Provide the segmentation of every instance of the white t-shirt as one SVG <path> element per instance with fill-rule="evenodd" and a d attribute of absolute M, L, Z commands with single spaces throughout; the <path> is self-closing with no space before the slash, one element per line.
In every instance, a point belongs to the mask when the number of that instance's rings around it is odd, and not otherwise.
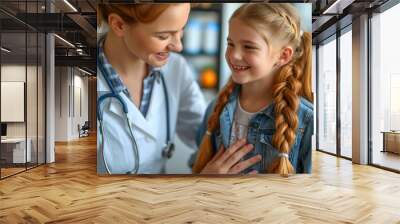
<path fill-rule="evenodd" d="M 253 113 L 245 111 L 241 106 L 240 104 L 240 100 L 238 99 L 233 121 L 231 132 L 229 145 L 233 144 L 237 141 L 244 138 L 247 138 L 248 126 L 251 119 L 258 113 L 268 107 L 268 105 L 263 108 L 257 112 L 253 112 Z"/>

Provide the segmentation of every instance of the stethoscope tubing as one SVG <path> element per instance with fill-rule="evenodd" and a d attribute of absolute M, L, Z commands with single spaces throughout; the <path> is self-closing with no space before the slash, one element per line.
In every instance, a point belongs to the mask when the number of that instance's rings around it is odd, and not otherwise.
<path fill-rule="evenodd" d="M 99 56 L 99 48 L 97 58 L 98 60 L 98 67 L 103 75 L 109 87 L 111 92 L 104 94 L 100 96 L 97 102 L 97 115 L 99 122 L 101 139 L 100 140 L 103 161 L 108 174 L 111 174 L 111 171 L 106 161 L 104 154 L 104 140 L 105 142 L 104 133 L 104 127 L 102 114 L 101 105 L 107 98 L 116 98 L 120 103 L 125 114 L 129 129 L 130 136 L 133 143 L 133 156 L 135 159 L 135 166 L 132 171 L 127 172 L 127 174 L 137 174 L 139 167 L 139 163 L 140 159 L 136 139 L 133 132 L 132 124 L 129 118 L 128 113 L 128 109 L 126 104 L 121 97 L 112 87 L 111 81 L 108 78 L 108 74 L 103 65 L 104 63 Z M 170 123 L 169 119 L 170 117 L 168 93 L 166 86 L 165 80 L 161 73 L 157 78 L 161 78 L 162 86 L 163 84 L 164 95 L 166 103 L 166 111 L 167 117 L 166 121 L 167 125 L 167 134 L 165 150 L 169 150 L 173 145 L 170 140 Z"/>

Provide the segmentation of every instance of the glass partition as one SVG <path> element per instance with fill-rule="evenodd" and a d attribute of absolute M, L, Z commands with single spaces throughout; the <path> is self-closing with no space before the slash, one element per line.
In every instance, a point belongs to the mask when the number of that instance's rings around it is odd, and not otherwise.
<path fill-rule="evenodd" d="M 350 26 L 340 37 L 340 140 L 340 149 L 341 155 L 348 158 L 352 158 L 352 31 Z"/>
<path fill-rule="evenodd" d="M 327 152 L 336 154 L 336 92 L 336 40 L 335 36 L 325 42 L 319 45 L 318 50 L 318 113 L 318 149 Z"/>
<path fill-rule="evenodd" d="M 400 33 L 392 27 L 398 27 L 398 21 L 400 21 L 400 3 L 382 13 L 374 15 L 371 19 L 372 42 L 371 51 L 372 52 L 371 59 L 372 70 L 371 75 L 371 112 L 371 133 L 372 149 L 371 162 L 376 165 L 400 171 L 400 102 L 399 98 L 400 92 L 400 70 L 398 58 L 398 54 L 400 51 L 400 46 L 398 42 L 400 38 Z"/>
<path fill-rule="evenodd" d="M 26 63 L 27 58 L 26 45 L 26 32 L 2 32 L 1 37 L 1 80 L 1 104 L 0 108 L 1 112 L 1 121 L 3 128 L 2 138 L 0 147 L 1 153 L 2 168 L 1 173 L 2 177 L 6 177 L 25 170 L 27 158 L 30 158 L 32 152 L 26 149 L 27 145 L 26 136 L 26 89 L 27 66 Z"/>
<path fill-rule="evenodd" d="M 28 13 L 36 13 L 43 12 L 45 1 L 1 1 L 0 4 L 2 11 L 0 11 L 0 42 L 1 52 L 0 63 L 1 99 L 0 112 L 1 130 L 0 159 L 0 179 L 29 169 L 45 162 L 45 69 L 44 69 L 46 54 L 45 49 L 45 35 L 35 28 L 23 22 Z"/>

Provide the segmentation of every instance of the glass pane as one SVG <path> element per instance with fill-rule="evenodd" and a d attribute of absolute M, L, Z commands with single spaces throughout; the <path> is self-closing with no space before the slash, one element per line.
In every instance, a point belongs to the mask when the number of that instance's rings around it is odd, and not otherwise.
<path fill-rule="evenodd" d="M 29 152 L 26 151 L 26 133 L 25 110 L 26 73 L 26 32 L 14 33 L 3 33 L 1 35 L 1 47 L 8 50 L 1 50 L 1 105 L 1 121 L 3 126 L 3 130 L 1 144 L 2 178 L 24 170 L 25 170 L 25 163 L 27 158 L 30 158 Z"/>
<path fill-rule="evenodd" d="M 341 131 L 341 155 L 351 158 L 352 156 L 352 34 L 351 30 L 340 37 L 340 61 L 341 65 L 340 90 L 340 109 Z"/>
<path fill-rule="evenodd" d="M 37 117 L 38 113 L 37 109 L 37 89 L 38 91 L 37 82 L 37 77 L 38 69 L 37 65 L 38 61 L 38 55 L 37 57 L 38 50 L 37 48 L 38 44 L 37 42 L 38 40 L 36 31 L 31 33 L 27 33 L 28 52 L 27 75 L 27 93 L 26 97 L 27 109 L 27 143 L 28 147 L 27 148 L 29 157 L 27 161 L 28 168 L 32 167 L 37 165 L 37 134 L 38 130 L 37 121 Z"/>
<path fill-rule="evenodd" d="M 400 107 L 399 103 L 400 87 L 400 69 L 398 59 L 398 52 L 400 52 L 400 45 L 398 41 L 400 38 L 400 33 L 392 27 L 397 27 L 400 20 L 400 3 L 392 8 L 380 14 L 375 15 L 372 19 L 372 53 L 372 78 L 371 82 L 372 94 L 371 105 L 372 127 L 372 163 L 398 170 L 400 170 Z"/>
<path fill-rule="evenodd" d="M 38 89 L 38 37 L 36 30 L 28 30 L 27 37 L 27 51 L 28 55 L 27 70 L 27 109 L 27 142 L 28 146 L 27 151 L 31 150 L 30 157 L 27 164 L 28 168 L 33 167 L 37 165 L 38 155 L 38 141 L 37 143 L 38 121 L 38 97 L 37 93 Z M 30 20 L 37 20 L 39 17 L 31 15 L 38 12 L 38 4 L 35 0 L 35 2 L 27 2 L 27 6 L 26 11 L 28 14 Z M 33 21 L 31 22 L 37 23 L 37 21 Z"/>
<path fill-rule="evenodd" d="M 2 58 L 0 62 L 1 68 L 1 83 L 2 103 L 0 109 L 2 113 L 2 143 L 0 146 L 0 167 L 5 167 L 1 169 L 1 178 L 37 165 L 38 162 L 43 163 L 45 159 L 44 149 L 45 107 L 45 77 L 44 73 L 45 55 L 45 36 L 21 21 L 27 19 L 27 21 L 37 19 L 36 13 L 40 13 L 44 12 L 45 0 L 36 1 L 14 0 L 1 0 L 0 7 L 14 15 L 15 17 L 10 17 L 4 13 L 0 13 L 1 51 Z M 30 21 L 34 24 L 38 21 Z M 2 99 L 7 96 L 7 100 Z"/>
<path fill-rule="evenodd" d="M 26 47 L 26 25 L 3 13 L 0 13 L 1 22 L 1 80 L 1 104 L 0 108 L 1 112 L 1 121 L 3 125 L 3 129 L 1 144 L 2 178 L 26 170 L 26 161 L 30 158 L 29 153 L 29 146 L 26 141 L 26 119 L 25 115 L 26 111 L 26 82 L 27 68 L 26 64 L 27 60 Z M 26 3 L 21 1 L 2 1 L 0 5 L 16 13 L 17 16 L 26 9 Z"/>
<path fill-rule="evenodd" d="M 316 89 L 316 68 L 317 63 L 316 58 L 316 47 L 314 44 L 312 47 L 312 88 L 314 103 L 317 102 Z M 312 149 L 315 150 L 316 148 L 316 136 L 318 136 L 314 133 L 312 137 Z M 317 119 L 315 119 L 316 117 L 316 113 L 315 104 L 314 107 L 314 130 L 316 130 L 316 125 Z"/>
<path fill-rule="evenodd" d="M 46 79 L 45 78 L 45 59 L 46 55 L 45 48 L 45 34 L 40 33 L 38 37 L 39 38 L 38 53 L 39 64 L 38 65 L 38 163 L 41 164 L 45 163 L 45 83 Z"/>
<path fill-rule="evenodd" d="M 320 150 L 326 151 L 332 153 L 336 153 L 336 41 L 335 39 L 323 45 L 320 45 L 318 49 L 318 63 L 319 67 L 318 72 L 319 77 L 318 78 L 319 82 L 318 85 L 318 100 L 319 104 L 318 117 L 318 123 L 319 127 L 318 134 L 318 146 Z"/>

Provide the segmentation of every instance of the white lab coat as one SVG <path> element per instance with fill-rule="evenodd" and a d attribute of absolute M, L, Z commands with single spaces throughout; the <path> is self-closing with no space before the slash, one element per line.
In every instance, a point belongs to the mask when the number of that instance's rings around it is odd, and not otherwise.
<path fill-rule="evenodd" d="M 170 116 L 170 132 L 172 141 L 176 132 L 184 143 L 193 148 L 197 147 L 195 141 L 196 132 L 202 121 L 206 107 L 204 98 L 197 83 L 194 79 L 193 73 L 186 61 L 183 57 L 171 52 L 167 64 L 160 68 L 163 76 L 164 76 L 168 93 Z M 152 92 L 150 104 L 146 117 L 144 117 L 140 111 L 126 95 L 122 93 L 120 94 L 128 106 L 128 115 L 132 123 L 133 132 L 139 149 L 139 154 L 140 160 L 138 173 L 148 173 L 155 174 L 164 172 L 166 159 L 162 158 L 162 150 L 166 141 L 166 118 L 166 105 L 163 88 L 161 80 L 155 81 Z M 98 174 L 105 174 L 107 173 L 103 159 L 103 153 L 100 146 L 104 142 L 104 155 L 108 166 L 112 174 L 123 174 L 134 169 L 133 143 L 130 137 L 129 129 L 124 112 L 118 100 L 107 98 L 102 105 L 103 115 L 104 137 L 105 141 L 101 142 L 101 137 L 98 135 L 97 168 Z M 109 87 L 99 69 L 98 70 L 97 91 L 99 96 L 109 91 Z M 100 135 L 99 129 L 97 134 Z"/>

